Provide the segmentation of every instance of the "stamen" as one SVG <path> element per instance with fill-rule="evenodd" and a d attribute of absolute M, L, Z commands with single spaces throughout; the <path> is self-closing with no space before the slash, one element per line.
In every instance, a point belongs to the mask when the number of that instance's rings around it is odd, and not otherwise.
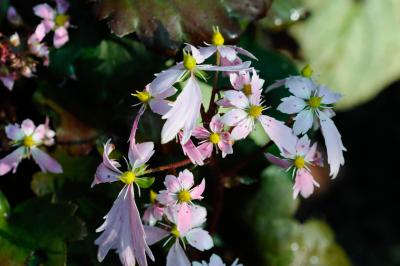
<path fill-rule="evenodd" d="M 135 181 L 136 177 L 134 173 L 130 171 L 128 171 L 124 172 L 120 177 L 119 175 L 119 179 L 124 183 L 127 184 L 131 184 Z"/>

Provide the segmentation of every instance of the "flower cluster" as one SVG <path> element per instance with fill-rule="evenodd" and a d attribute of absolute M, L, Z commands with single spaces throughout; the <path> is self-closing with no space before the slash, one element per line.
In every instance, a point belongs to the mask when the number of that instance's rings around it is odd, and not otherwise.
<path fill-rule="evenodd" d="M 13 88 L 15 81 L 23 77 L 30 78 L 35 76 L 37 66 L 41 64 L 45 66 L 49 66 L 49 48 L 44 41 L 45 36 L 52 31 L 54 31 L 53 44 L 55 48 L 60 48 L 68 42 L 69 38 L 67 29 L 70 27 L 69 16 L 67 12 L 69 8 L 69 3 L 65 0 L 55 0 L 56 4 L 55 9 L 45 3 L 34 6 L 33 13 L 42 19 L 31 34 L 26 35 L 26 31 L 21 31 L 23 34 L 16 32 L 10 36 L 6 36 L 0 33 L 0 80 L 4 86 L 10 90 Z M 21 27 L 24 24 L 22 18 L 14 7 L 10 6 L 7 12 L 7 21 L 15 28 Z"/>

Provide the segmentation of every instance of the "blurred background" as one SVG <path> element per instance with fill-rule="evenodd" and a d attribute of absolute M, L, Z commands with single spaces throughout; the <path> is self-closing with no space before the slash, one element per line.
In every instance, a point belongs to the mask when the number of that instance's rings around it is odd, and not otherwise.
<path fill-rule="evenodd" d="M 244 265 L 299 266 L 317 265 L 326 266 L 389 266 L 400 265 L 400 209 L 396 203 L 400 181 L 397 166 L 399 160 L 400 140 L 399 108 L 400 104 L 400 0 L 223 0 L 101 0 L 87 1 L 71 0 L 70 16 L 73 27 L 70 31 L 70 42 L 60 49 L 51 51 L 49 67 L 39 67 L 36 78 L 18 80 L 12 92 L 0 86 L 0 158 L 11 151 L 3 129 L 8 123 L 20 121 L 28 117 L 40 123 L 48 115 L 57 131 L 57 147 L 51 152 L 64 166 L 65 174 L 57 175 L 39 173 L 33 162 L 24 161 L 15 175 L 0 176 L 0 214 L 6 214 L 9 219 L 0 219 L 0 266 L 31 265 L 100 265 L 96 260 L 95 231 L 121 188 L 118 184 L 100 186 L 90 189 L 93 174 L 100 158 L 102 144 L 111 136 L 118 147 L 124 147 L 136 109 L 132 105 L 136 103 L 131 93 L 142 88 L 153 79 L 153 74 L 183 58 L 179 50 L 186 41 L 198 45 L 211 40 L 212 26 L 218 25 L 227 43 L 237 44 L 255 54 L 259 60 L 253 63 L 268 85 L 289 75 L 297 75 L 304 64 L 311 63 L 316 80 L 345 95 L 337 105 L 335 121 L 348 151 L 345 155 L 346 163 L 335 180 L 329 180 L 327 169 L 319 169 L 316 173 L 321 187 L 310 199 L 292 200 L 292 180 L 276 167 L 271 167 L 261 155 L 235 177 L 227 180 L 223 209 L 215 229 L 216 252 L 229 262 L 238 256 Z M 0 0 L 0 32 L 7 35 L 32 32 L 39 19 L 33 15 L 32 7 L 45 1 Z M 248 140 L 235 144 L 235 155 L 221 163 L 222 167 L 229 168 L 269 141 L 257 130 Z M 146 112 L 138 139 L 158 141 L 162 123 L 157 116 Z M 158 165 L 184 158 L 174 143 L 155 147 L 160 152 L 150 163 Z M 10 4 L 14 6 L 24 20 L 24 26 L 15 29 L 6 20 L 5 15 Z M 265 96 L 268 104 L 276 107 L 283 92 L 272 92 Z M 205 205 L 213 212 L 213 202 L 219 197 L 210 188 Z M 118 257 L 112 251 L 101 265 L 119 265 Z M 217 181 L 207 169 L 195 169 L 197 177 L 207 176 L 211 183 Z M 158 246 L 155 251 L 161 259 L 155 265 L 164 265 L 162 248 Z M 193 250 L 192 258 L 206 259 Z M 211 90 L 205 83 L 202 88 L 204 95 Z M 149 200 L 142 197 L 140 205 Z M 275 117 L 282 118 L 282 114 L 274 113 Z"/>

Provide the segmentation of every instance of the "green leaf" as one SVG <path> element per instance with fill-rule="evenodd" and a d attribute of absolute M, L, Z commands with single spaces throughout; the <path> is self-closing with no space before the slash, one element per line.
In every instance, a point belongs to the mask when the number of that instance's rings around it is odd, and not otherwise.
<path fill-rule="evenodd" d="M 294 26 L 292 30 L 293 35 L 299 42 L 306 62 L 311 64 L 314 69 L 315 76 L 318 80 L 333 89 L 344 94 L 344 98 L 336 106 L 341 109 L 347 109 L 366 102 L 375 96 L 386 86 L 400 78 L 400 35 L 397 34 L 399 27 L 398 19 L 400 15 L 400 1 L 396 0 L 381 1 L 377 0 L 367 1 L 356 1 L 340 0 L 336 1 L 324 0 L 319 1 L 305 0 L 304 4 L 312 14 L 309 19 Z"/>
<path fill-rule="evenodd" d="M 138 177 L 135 179 L 135 183 L 140 187 L 145 189 L 151 187 L 152 184 L 154 183 L 155 179 L 154 177 Z"/>
<path fill-rule="evenodd" d="M 0 189 L 0 224 L 2 220 L 7 218 L 9 216 L 10 210 L 10 206 L 7 199 Z"/>
<path fill-rule="evenodd" d="M 66 261 L 66 250 L 65 241 L 81 240 L 86 234 L 86 229 L 84 223 L 78 218 L 74 216 L 77 208 L 76 205 L 69 203 L 50 203 L 48 198 L 38 198 L 26 202 L 16 207 L 11 213 L 8 219 L 0 224 L 0 260 L 3 265 L 26 265 L 27 261 L 29 265 L 65 265 Z"/>
<path fill-rule="evenodd" d="M 242 30 L 237 20 L 231 17 L 241 18 L 242 25 L 247 24 L 248 22 L 260 17 L 265 16 L 266 12 L 270 5 L 271 1 L 267 0 L 240 1 L 236 0 L 221 1 L 209 0 L 176 0 L 170 1 L 148 0 L 97 0 L 98 4 L 96 8 L 99 19 L 107 19 L 110 25 L 111 31 L 120 37 L 134 32 L 138 35 L 139 39 L 147 45 L 153 47 L 158 50 L 176 50 L 184 40 L 194 43 L 202 44 L 204 41 L 211 42 L 213 26 L 219 26 L 224 36 L 226 41 L 230 41 L 238 37 Z"/>

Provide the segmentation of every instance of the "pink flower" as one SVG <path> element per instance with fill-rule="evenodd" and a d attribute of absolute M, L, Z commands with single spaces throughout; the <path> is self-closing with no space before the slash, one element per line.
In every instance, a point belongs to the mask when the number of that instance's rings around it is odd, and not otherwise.
<path fill-rule="evenodd" d="M 318 157 L 316 157 L 317 149 L 317 143 L 314 143 L 310 148 L 310 141 L 307 135 L 304 135 L 302 138 L 298 139 L 296 145 L 288 149 L 284 149 L 281 155 L 285 158 L 283 159 L 274 156 L 270 154 L 267 154 L 267 158 L 272 162 L 283 168 L 290 170 L 293 170 L 293 174 L 295 177 L 295 181 L 293 194 L 293 198 L 297 197 L 299 193 L 305 198 L 309 197 L 314 191 L 314 186 L 320 187 L 319 185 L 314 179 L 311 173 L 309 166 L 318 163 Z"/>
<path fill-rule="evenodd" d="M 218 147 L 218 149 L 222 151 L 222 155 L 223 159 L 227 154 L 232 154 L 233 152 L 232 146 L 233 142 L 230 137 L 230 133 L 224 130 L 224 125 L 221 121 L 220 117 L 217 113 L 211 120 L 209 127 L 210 127 L 210 131 L 202 127 L 197 127 L 193 132 L 193 136 L 201 140 L 202 140 L 200 145 L 198 149 L 202 154 L 204 158 L 209 158 L 212 154 L 214 146 Z"/>
<path fill-rule="evenodd" d="M 147 188 L 154 182 L 154 178 L 140 177 L 145 174 L 146 163 L 154 153 L 154 145 L 151 141 L 139 144 L 135 142 L 135 134 L 137 129 L 137 125 L 140 115 L 138 115 L 135 120 L 131 136 L 127 163 L 128 167 L 127 171 L 123 172 L 118 168 L 121 166 L 117 161 L 109 158 L 114 146 L 110 144 L 110 140 L 104 145 L 103 161 L 97 168 L 93 185 L 106 182 L 110 183 L 119 180 L 126 184 L 115 201 L 113 206 L 105 218 L 105 222 L 96 232 L 104 231 L 94 243 L 99 246 L 98 255 L 98 260 L 101 262 L 107 254 L 110 249 L 116 249 L 119 255 L 121 261 L 124 266 L 134 265 L 136 260 L 140 266 L 147 266 L 146 252 L 150 259 L 155 260 L 152 253 L 145 241 L 146 237 L 134 197 L 134 183 L 141 192 L 139 187 Z"/>
<path fill-rule="evenodd" d="M 0 175 L 4 175 L 10 171 L 16 172 L 18 166 L 22 159 L 32 156 L 34 160 L 38 165 L 42 172 L 62 173 L 62 167 L 57 161 L 38 148 L 43 145 L 51 145 L 55 142 L 53 140 L 55 133 L 48 128 L 48 124 L 42 124 L 36 127 L 30 119 L 25 119 L 21 125 L 17 124 L 9 124 L 5 129 L 7 137 L 12 140 L 12 145 L 19 147 L 12 152 L 12 153 L 0 160 Z M 53 133 L 51 138 L 49 132 Z"/>
<path fill-rule="evenodd" d="M 279 121 L 272 117 L 261 114 L 266 108 L 262 105 L 261 96 L 261 90 L 254 90 L 248 98 L 242 91 L 230 90 L 224 93 L 224 101 L 229 103 L 229 105 L 233 108 L 222 116 L 221 120 L 225 125 L 234 127 L 230 134 L 233 140 L 245 139 L 254 128 L 256 120 L 260 122 L 263 128 L 271 140 L 274 141 L 280 150 L 286 146 L 293 146 L 296 139 L 292 132 L 291 128 L 287 127 L 283 122 Z M 257 73 L 253 73 L 253 79 L 255 74 Z"/>
<path fill-rule="evenodd" d="M 242 60 L 238 57 L 238 53 L 244 55 L 252 59 L 257 60 L 255 56 L 246 50 L 242 48 L 236 46 L 230 45 L 224 45 L 225 40 L 223 36 L 220 32 L 218 27 L 213 27 L 213 31 L 214 33 L 212 39 L 212 44 L 207 44 L 206 42 L 207 47 L 200 47 L 199 52 L 206 58 L 207 58 L 218 52 L 220 58 L 220 62 L 222 66 L 230 66 L 242 64 Z"/>
<path fill-rule="evenodd" d="M 212 255 L 210 258 L 210 262 L 208 263 L 204 261 L 200 262 L 193 262 L 192 266 L 225 266 L 225 265 L 222 260 L 218 255 L 214 254 L 212 254 Z M 233 266 L 243 266 L 243 264 L 238 264 L 238 259 L 237 259 L 230 265 Z"/>
<path fill-rule="evenodd" d="M 145 226 L 146 240 L 149 245 L 154 244 L 169 236 L 166 242 L 174 241 L 174 243 L 170 249 L 167 256 L 167 266 L 190 266 L 190 262 L 185 253 L 181 245 L 181 242 L 185 248 L 185 243 L 201 251 L 208 250 L 212 248 L 214 244 L 212 239 L 208 232 L 201 228 L 206 220 L 207 211 L 204 207 L 193 205 L 190 210 L 193 215 L 189 227 L 181 226 L 178 218 L 180 210 L 176 206 L 168 208 L 165 213 L 168 219 L 173 225 L 169 227 L 167 230 L 156 227 Z"/>
<path fill-rule="evenodd" d="M 155 226 L 156 222 L 161 220 L 163 216 L 164 212 L 164 208 L 156 199 L 157 195 L 154 191 L 150 190 L 150 204 L 146 209 L 144 213 L 142 218 L 145 223 L 151 226 Z"/>
<path fill-rule="evenodd" d="M 182 91 L 172 105 L 172 107 L 162 118 L 166 120 L 161 133 L 162 139 L 162 143 L 166 143 L 172 140 L 183 129 L 183 134 L 182 143 L 186 143 L 189 139 L 196 124 L 197 119 L 200 117 L 201 95 L 200 87 L 196 78 L 194 77 L 197 75 L 204 78 L 202 71 L 235 71 L 247 69 L 251 63 L 247 62 L 243 64 L 227 67 L 223 67 L 208 65 L 202 65 L 205 59 L 198 49 L 191 45 L 187 45 L 184 49 L 184 61 L 156 75 L 157 77 L 152 81 L 150 85 L 154 93 L 160 94 L 169 89 L 177 82 L 182 80 L 189 72 L 189 77 Z"/>
<path fill-rule="evenodd" d="M 64 0 L 56 0 L 56 10 L 47 4 L 42 4 L 36 5 L 33 9 L 36 16 L 42 18 L 41 23 L 37 26 L 34 34 L 40 43 L 46 35 L 52 30 L 54 31 L 53 43 L 56 48 L 62 47 L 69 39 L 68 31 L 67 30 L 70 24 L 69 21 L 69 17 L 66 13 L 69 8 L 69 3 Z"/>
<path fill-rule="evenodd" d="M 0 76 L 0 80 L 6 88 L 10 90 L 10 92 L 13 88 L 15 80 L 14 75 L 10 74 L 4 76 Z"/>
<path fill-rule="evenodd" d="M 35 34 L 32 34 L 29 38 L 28 40 L 28 44 L 30 52 L 34 55 L 44 60 L 43 63 L 46 66 L 50 65 L 49 64 L 49 50 L 48 46 L 43 43 L 40 42 Z"/>
<path fill-rule="evenodd" d="M 189 207 L 189 203 L 192 203 L 192 200 L 199 200 L 203 199 L 202 194 L 205 188 L 205 180 L 203 179 L 200 185 L 194 187 L 194 179 L 193 175 L 189 170 L 185 169 L 185 170 L 179 173 L 178 177 L 171 175 L 167 175 L 165 179 L 164 184 L 167 190 L 163 190 L 158 194 L 157 199 L 160 203 L 166 206 L 171 206 L 176 205 L 179 209 L 179 222 L 181 226 L 190 226 L 190 222 L 192 214 Z"/>
<path fill-rule="evenodd" d="M 334 178 L 337 176 L 340 166 L 344 164 L 344 160 L 343 151 L 346 151 L 341 139 L 341 136 L 339 132 L 331 118 L 336 114 L 332 109 L 332 105 L 342 97 L 339 93 L 335 93 L 325 86 L 317 84 L 310 77 L 294 76 L 281 81 L 277 81 L 275 84 L 271 85 L 269 89 L 273 89 L 283 85 L 294 95 L 282 99 L 282 103 L 276 108 L 283 113 L 290 114 L 297 114 L 294 119 L 293 130 L 296 135 L 304 134 L 310 130 L 313 126 L 316 130 L 320 127 L 325 140 L 325 144 L 327 149 L 328 161 L 330 168 L 330 175 Z"/>
<path fill-rule="evenodd" d="M 161 93 L 159 93 L 151 88 L 150 84 L 148 84 L 143 91 L 138 91 L 134 94 L 131 94 L 134 96 L 138 98 L 144 108 L 148 106 L 149 106 L 151 110 L 155 113 L 162 115 L 163 115 L 168 112 L 171 108 L 171 102 L 165 99 L 175 94 L 176 93 L 176 89 L 172 87 L 166 90 Z"/>

